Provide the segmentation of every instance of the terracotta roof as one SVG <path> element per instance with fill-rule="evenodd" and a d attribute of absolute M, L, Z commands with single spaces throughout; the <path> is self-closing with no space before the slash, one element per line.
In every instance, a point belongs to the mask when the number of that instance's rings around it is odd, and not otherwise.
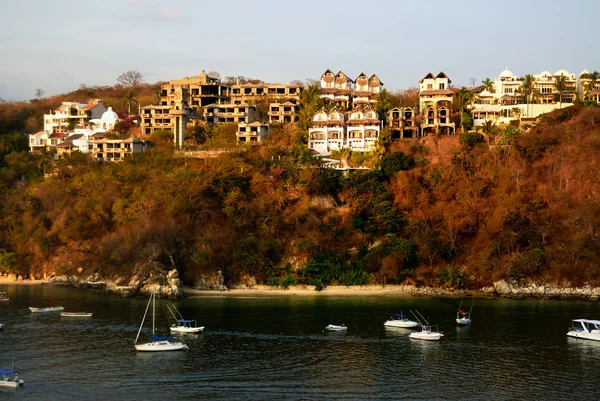
<path fill-rule="evenodd" d="M 49 137 L 49 139 L 61 139 L 65 137 L 66 135 L 64 133 L 54 132 L 56 133 L 52 133 Z"/>
<path fill-rule="evenodd" d="M 84 135 L 82 134 L 75 134 L 71 136 L 67 139 L 70 141 L 80 139 L 84 137 Z"/>
<path fill-rule="evenodd" d="M 372 92 L 368 91 L 354 91 L 353 94 L 355 96 L 368 96 L 372 95 Z"/>
<path fill-rule="evenodd" d="M 600 94 L 600 88 L 595 88 L 597 89 L 594 89 L 588 92 L 586 96 L 595 95 L 596 95 Z"/>
<path fill-rule="evenodd" d="M 319 90 L 323 93 L 334 93 L 338 90 L 335 88 L 322 88 Z"/>
<path fill-rule="evenodd" d="M 82 108 L 80 109 L 83 110 L 90 110 L 100 105 L 96 103 L 97 104 L 89 104 Z"/>

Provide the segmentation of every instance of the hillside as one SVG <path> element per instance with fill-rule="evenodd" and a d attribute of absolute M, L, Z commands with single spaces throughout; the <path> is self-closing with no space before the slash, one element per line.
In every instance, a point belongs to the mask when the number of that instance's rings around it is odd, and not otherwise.
<path fill-rule="evenodd" d="M 51 274 L 97 275 L 127 282 L 133 275 L 141 279 L 177 268 L 188 286 L 208 281 L 222 274 L 226 284 L 263 283 L 285 287 L 297 283 L 321 286 L 332 285 L 411 283 L 458 288 L 479 288 L 499 279 L 546 281 L 565 285 L 600 284 L 599 200 L 600 109 L 571 107 L 549 114 L 539 126 L 515 136 L 483 137 L 476 133 L 393 143 L 381 161 L 381 169 L 342 175 L 336 171 L 314 168 L 319 164 L 300 141 L 304 133 L 292 124 L 274 133 L 272 141 L 209 161 L 174 158 L 169 146 L 159 147 L 120 164 L 95 164 L 78 155 L 58 162 L 14 151 L 5 155 L 1 170 L 0 269 L 39 276 Z M 43 179 L 43 167 L 56 173 Z"/>

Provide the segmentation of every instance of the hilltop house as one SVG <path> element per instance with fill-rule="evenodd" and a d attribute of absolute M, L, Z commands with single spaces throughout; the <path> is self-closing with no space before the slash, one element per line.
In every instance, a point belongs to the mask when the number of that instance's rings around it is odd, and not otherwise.
<path fill-rule="evenodd" d="M 419 81 L 419 105 L 421 112 L 421 135 L 434 134 L 437 132 L 450 135 L 455 133 L 455 125 L 450 119 L 450 115 L 454 96 L 454 92 L 450 88 L 451 79 L 442 71 L 436 77 L 430 72 L 424 78 Z"/>
<path fill-rule="evenodd" d="M 43 132 L 48 134 L 64 132 L 79 126 L 84 126 L 88 120 L 100 118 L 103 113 L 107 110 L 100 99 L 94 99 L 87 104 L 75 102 L 62 102 L 58 108 L 48 114 L 44 114 L 44 127 Z"/>

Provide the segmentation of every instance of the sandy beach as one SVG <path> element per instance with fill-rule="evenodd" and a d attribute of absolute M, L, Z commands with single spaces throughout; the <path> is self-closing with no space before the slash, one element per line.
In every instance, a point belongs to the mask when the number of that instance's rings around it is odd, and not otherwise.
<path fill-rule="evenodd" d="M 47 280 L 42 280 L 44 279 L 36 280 L 15 280 L 11 279 L 7 276 L 0 276 L 0 285 L 34 285 L 47 284 L 50 282 Z"/>
<path fill-rule="evenodd" d="M 184 288 L 185 295 L 189 297 L 198 296 L 229 296 L 233 297 L 246 296 L 309 296 L 313 297 L 317 296 L 321 297 L 334 296 L 361 296 L 372 297 L 376 296 L 387 297 L 463 297 L 467 296 L 476 297 L 488 297 L 492 294 L 474 291 L 452 291 L 437 289 L 429 289 L 417 288 L 413 286 L 396 285 L 382 286 L 356 286 L 352 287 L 340 286 L 329 286 L 320 291 L 316 291 L 313 286 L 292 286 L 288 290 L 261 285 L 257 285 L 247 289 L 234 289 L 223 291 L 218 291 L 200 290 L 189 288 Z"/>

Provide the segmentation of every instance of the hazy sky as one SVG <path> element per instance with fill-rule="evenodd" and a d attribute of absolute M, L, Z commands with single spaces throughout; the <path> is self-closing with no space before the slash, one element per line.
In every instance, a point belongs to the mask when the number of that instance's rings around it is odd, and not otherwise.
<path fill-rule="evenodd" d="M 517 75 L 564 69 L 579 74 L 583 69 L 600 70 L 598 35 L 600 4 L 598 0 L 565 1 L 511 0 L 496 1 L 400 0 L 277 1 L 127 0 L 82 1 L 72 0 L 0 0 L 0 98 L 7 100 L 33 99 L 36 88 L 43 88 L 50 95 L 72 91 L 83 83 L 90 85 L 113 85 L 122 72 L 133 69 L 140 71 L 148 83 L 199 74 L 202 69 L 219 71 L 222 77 L 241 75 L 271 82 L 287 83 L 295 79 L 319 78 L 326 69 L 341 70 L 354 79 L 361 72 L 378 75 L 390 91 L 412 87 L 428 72 L 446 71 L 455 86 L 470 85 L 469 78 L 494 78 L 507 66 Z"/>

